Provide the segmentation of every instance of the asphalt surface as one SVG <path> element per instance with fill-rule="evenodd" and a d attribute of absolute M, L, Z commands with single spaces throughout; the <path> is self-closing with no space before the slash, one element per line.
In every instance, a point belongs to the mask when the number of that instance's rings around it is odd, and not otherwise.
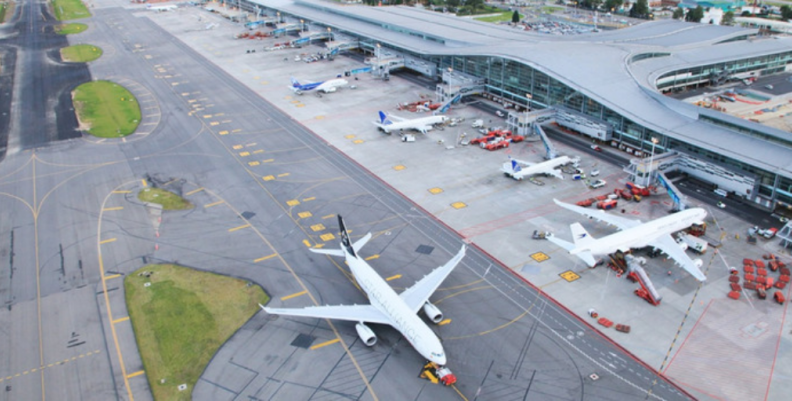
<path fill-rule="evenodd" d="M 97 9 L 82 40 L 104 48 L 104 57 L 91 64 L 90 74 L 68 69 L 51 70 L 40 82 L 24 72 L 16 81 L 21 94 L 11 120 L 38 125 L 35 134 L 20 137 L 20 152 L 10 152 L 0 166 L 0 266 L 0 294 L 7 307 L 0 312 L 0 361 L 0 377 L 7 388 L 0 400 L 52 398 L 75 399 L 148 399 L 150 395 L 124 306 L 122 276 L 152 261 L 168 261 L 245 278 L 261 285 L 273 296 L 273 307 L 366 302 L 363 294 L 356 290 L 341 262 L 307 252 L 306 245 L 335 246 L 337 231 L 332 215 L 343 214 L 355 238 L 371 231 L 377 235 L 363 251 L 384 277 L 395 277 L 393 287 L 404 288 L 450 258 L 463 243 L 461 237 L 300 124 L 147 19 L 120 8 Z M 351 324 L 256 314 L 215 356 L 193 392 L 196 399 L 454 399 L 554 399 L 587 400 L 688 398 L 611 342 L 473 246 L 461 264 L 432 299 L 452 321 L 446 326 L 432 326 L 444 341 L 450 366 L 461 380 L 453 390 L 416 378 L 423 361 L 397 332 L 387 327 L 374 327 L 381 340 L 373 349 L 361 346 Z M 153 99 L 140 102 L 144 113 L 159 114 L 159 124 L 149 135 L 124 141 L 65 140 L 58 118 L 37 108 L 58 103 L 65 89 L 91 78 L 120 80 L 146 89 Z M 135 200 L 135 192 L 146 186 L 160 186 L 182 194 L 197 205 L 193 211 L 163 214 L 161 221 Z M 19 55 L 33 72 L 35 63 L 50 64 L 43 55 L 56 42 L 29 40 L 39 56 Z M 39 31 L 35 14 L 23 29 Z M 38 10 L 30 1 L 24 10 Z"/>

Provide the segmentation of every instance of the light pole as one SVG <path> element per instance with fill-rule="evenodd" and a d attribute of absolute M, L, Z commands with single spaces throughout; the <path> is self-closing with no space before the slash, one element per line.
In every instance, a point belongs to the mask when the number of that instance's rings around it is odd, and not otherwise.
<path fill-rule="evenodd" d="M 301 28 L 300 29 L 301 33 L 304 32 L 304 20 L 302 19 L 300 19 Z"/>
<path fill-rule="evenodd" d="M 648 179 L 646 185 L 647 187 L 651 185 L 652 181 L 652 177 L 654 170 L 653 162 L 655 149 L 656 144 L 660 141 L 657 138 L 653 137 L 651 139 L 652 145 L 652 149 L 650 158 Z"/>

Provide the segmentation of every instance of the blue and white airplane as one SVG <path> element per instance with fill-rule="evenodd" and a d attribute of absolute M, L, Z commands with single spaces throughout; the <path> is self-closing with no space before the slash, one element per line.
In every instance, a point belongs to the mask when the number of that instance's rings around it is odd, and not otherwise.
<path fill-rule="evenodd" d="M 442 344 L 436 335 L 416 313 L 422 309 L 429 319 L 436 325 L 443 320 L 443 313 L 435 306 L 428 299 L 464 257 L 466 250 L 465 246 L 446 264 L 435 269 L 399 295 L 390 286 L 357 252 L 372 238 L 371 232 L 352 244 L 340 214 L 338 218 L 340 229 L 341 249 L 309 249 L 315 253 L 344 257 L 355 280 L 368 297 L 370 304 L 357 305 L 319 306 L 300 308 L 271 308 L 260 305 L 263 310 L 270 314 L 298 316 L 326 319 L 333 319 L 357 322 L 355 326 L 358 335 L 365 345 L 372 346 L 377 342 L 377 336 L 365 323 L 385 324 L 390 325 L 400 332 L 410 343 L 420 355 L 442 367 L 446 364 L 447 359 Z"/>
<path fill-rule="evenodd" d="M 406 119 L 391 115 L 388 115 L 382 111 L 379 111 L 379 121 L 375 121 L 374 123 L 379 129 L 388 134 L 395 130 L 402 130 L 409 129 L 418 131 L 425 134 L 437 124 L 441 124 L 448 120 L 448 117 L 441 115 L 435 115 L 414 119 Z"/>
<path fill-rule="evenodd" d="M 539 163 L 533 163 L 515 159 L 509 156 L 509 162 L 502 164 L 501 171 L 507 176 L 519 181 L 526 177 L 542 174 L 554 176 L 558 178 L 563 179 L 561 171 L 555 168 L 574 162 L 568 156 L 562 156 L 546 161 Z"/>
<path fill-rule="evenodd" d="M 314 90 L 329 93 L 335 92 L 339 87 L 348 86 L 348 81 L 341 78 L 336 78 L 324 81 L 301 84 L 293 77 L 291 79 L 292 84 L 289 88 L 297 94 L 300 95 L 306 92 L 312 91 Z"/>

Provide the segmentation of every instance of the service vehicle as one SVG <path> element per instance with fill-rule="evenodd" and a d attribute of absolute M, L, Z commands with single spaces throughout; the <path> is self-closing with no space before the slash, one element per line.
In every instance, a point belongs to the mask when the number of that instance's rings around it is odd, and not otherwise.
<path fill-rule="evenodd" d="M 590 186 L 593 190 L 594 189 L 605 187 L 604 186 L 608 183 L 604 180 L 597 180 L 590 184 Z"/>

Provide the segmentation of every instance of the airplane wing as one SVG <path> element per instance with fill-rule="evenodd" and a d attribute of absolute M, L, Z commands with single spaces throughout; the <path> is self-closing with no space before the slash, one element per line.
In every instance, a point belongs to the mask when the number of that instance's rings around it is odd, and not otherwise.
<path fill-rule="evenodd" d="M 590 210 L 579 206 L 567 204 L 554 199 L 554 202 L 559 206 L 566 209 L 596 220 L 605 222 L 606 223 L 617 227 L 622 230 L 638 226 L 642 224 L 640 220 L 627 219 L 616 215 L 606 213 L 603 211 Z"/>
<path fill-rule="evenodd" d="M 375 323 L 393 325 L 387 316 L 371 305 L 358 305 L 316 306 L 301 308 L 270 308 L 259 305 L 263 310 L 270 314 L 309 317 L 325 319 L 344 320 L 349 321 Z"/>
<path fill-rule="evenodd" d="M 702 282 L 706 280 L 706 277 L 699 268 L 701 264 L 700 258 L 695 261 L 690 258 L 687 254 L 673 238 L 670 234 L 666 234 L 647 244 L 659 249 L 669 257 L 675 261 L 675 263 L 685 270 L 698 280 Z"/>
<path fill-rule="evenodd" d="M 458 264 L 464 256 L 467 248 L 463 245 L 459 253 L 450 260 L 444 265 L 437 268 L 403 292 L 399 295 L 416 314 L 427 301 L 439 286 Z"/>
<path fill-rule="evenodd" d="M 416 127 L 416 131 L 417 130 L 423 134 L 426 135 L 428 131 L 432 129 L 432 126 L 430 125 L 423 125 L 425 126 Z"/>

